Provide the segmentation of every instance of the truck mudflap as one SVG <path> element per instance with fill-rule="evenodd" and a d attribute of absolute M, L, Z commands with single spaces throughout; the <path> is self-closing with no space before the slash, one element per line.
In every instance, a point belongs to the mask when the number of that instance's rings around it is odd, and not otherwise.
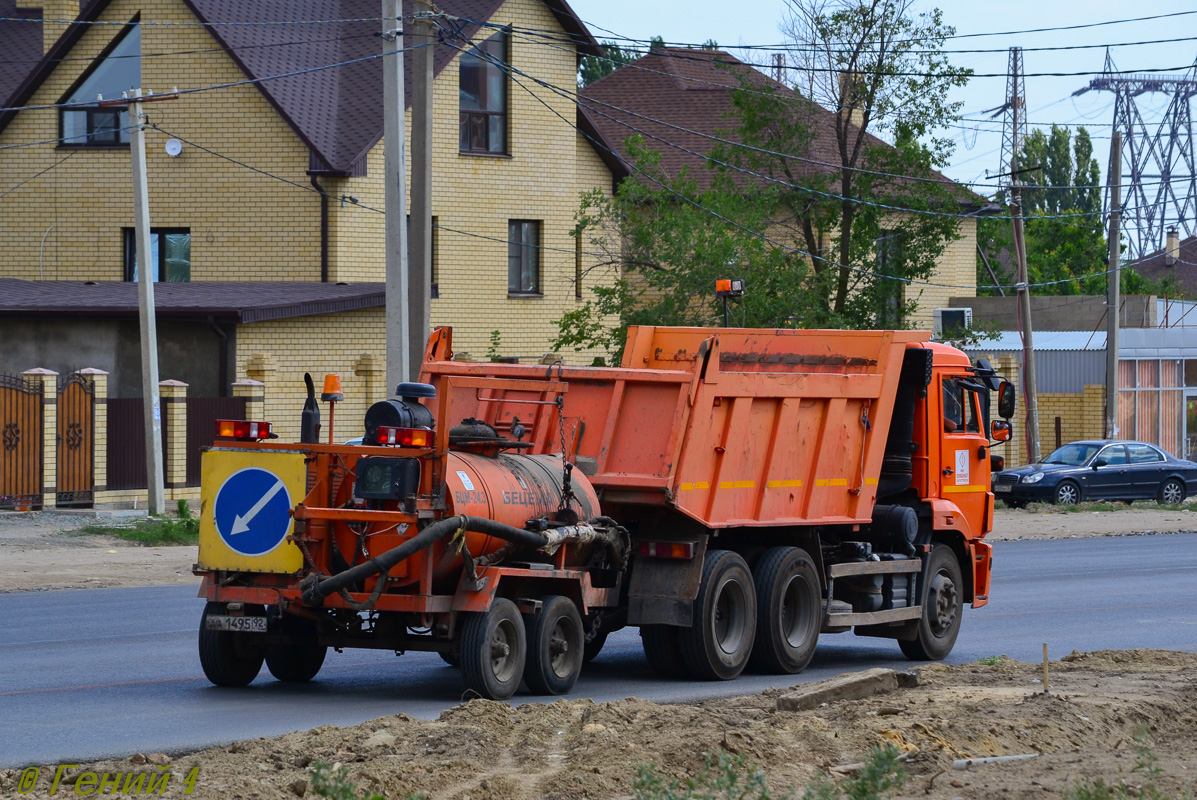
<path fill-rule="evenodd" d="M 970 549 L 973 557 L 974 593 L 972 607 L 977 608 L 987 605 L 992 567 L 992 545 L 982 541 L 975 540 L 970 543 Z"/>
<path fill-rule="evenodd" d="M 693 624 L 693 606 L 700 586 L 707 543 L 706 535 L 697 535 L 690 537 L 669 537 L 670 541 L 687 542 L 694 545 L 692 558 L 668 558 L 638 555 L 632 565 L 628 604 L 628 625 L 660 624 L 687 627 Z"/>

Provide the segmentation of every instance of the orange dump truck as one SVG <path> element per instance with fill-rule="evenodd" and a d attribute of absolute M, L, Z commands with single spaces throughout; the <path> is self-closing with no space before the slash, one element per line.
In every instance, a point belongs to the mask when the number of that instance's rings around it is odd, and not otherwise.
<path fill-rule="evenodd" d="M 1009 439 L 1015 391 L 986 364 L 911 331 L 816 331 L 631 327 L 620 368 L 478 363 L 453 361 L 451 329 L 439 328 L 428 341 L 421 378 L 368 410 L 360 444 L 320 444 L 319 406 L 310 381 L 301 443 L 277 443 L 264 422 L 220 421 L 217 444 L 204 455 L 199 573 L 207 604 L 200 627 L 200 658 L 207 677 L 218 685 L 246 685 L 264 664 L 280 680 L 305 681 L 317 675 L 329 646 L 434 651 L 461 668 L 466 685 L 487 698 L 506 699 L 524 682 L 533 693 L 565 694 L 614 629 L 637 626 L 649 664 L 665 676 L 731 680 L 748 665 L 772 673 L 796 673 L 808 664 L 821 631 L 891 638 L 913 659 L 941 659 L 953 649 L 965 603 L 987 603 L 992 549 L 981 540 L 993 525 L 990 441 Z M 1001 418 L 990 420 L 992 394 Z"/>

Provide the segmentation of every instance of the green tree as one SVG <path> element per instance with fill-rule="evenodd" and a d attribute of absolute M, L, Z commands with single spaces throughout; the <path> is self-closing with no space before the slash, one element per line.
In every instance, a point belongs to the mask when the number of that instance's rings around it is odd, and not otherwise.
<path fill-rule="evenodd" d="M 580 89 L 588 86 L 625 65 L 633 62 L 645 55 L 645 51 L 628 46 L 622 46 L 614 41 L 604 41 L 600 43 L 605 52 L 605 57 L 584 56 L 579 66 L 577 82 Z M 663 37 L 655 36 L 650 41 L 649 50 L 664 46 Z"/>

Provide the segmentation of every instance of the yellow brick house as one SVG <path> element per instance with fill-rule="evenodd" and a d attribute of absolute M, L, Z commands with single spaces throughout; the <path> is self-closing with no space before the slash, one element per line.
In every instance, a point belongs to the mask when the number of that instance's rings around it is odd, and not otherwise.
<path fill-rule="evenodd" d="M 187 384 L 187 396 L 226 396 L 236 381 L 261 381 L 262 412 L 285 437 L 297 437 L 304 374 L 340 373 L 347 399 L 337 415 L 347 439 L 369 403 L 385 395 L 382 66 L 379 9 L 374 0 L 82 0 L 43 0 L 40 9 L 19 0 L 0 0 L 0 249 L 0 374 L 45 367 L 63 376 L 88 367 L 104 371 L 109 398 L 140 396 L 129 121 L 123 107 L 100 103 L 135 87 L 178 98 L 146 105 L 148 170 L 153 249 L 148 260 L 159 283 L 160 376 Z M 556 87 L 574 87 L 578 60 L 603 51 L 564 0 L 444 0 L 434 58 L 432 323 L 454 325 L 456 349 L 483 358 L 497 330 L 502 354 L 538 359 L 551 349 L 557 318 L 580 302 L 585 264 L 571 233 L 581 192 L 611 189 L 619 162 L 576 127 L 580 120 L 573 100 L 505 71 L 495 61 Z M 551 33 L 549 45 L 514 32 L 530 29 Z"/>

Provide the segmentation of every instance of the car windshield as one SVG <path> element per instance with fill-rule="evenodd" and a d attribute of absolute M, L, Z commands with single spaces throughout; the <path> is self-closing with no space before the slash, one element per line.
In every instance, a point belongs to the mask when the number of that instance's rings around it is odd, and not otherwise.
<path fill-rule="evenodd" d="M 1043 460 L 1045 464 L 1059 464 L 1075 466 L 1081 466 L 1088 462 L 1098 449 L 1099 445 L 1073 443 L 1064 446 L 1054 451 Z"/>

